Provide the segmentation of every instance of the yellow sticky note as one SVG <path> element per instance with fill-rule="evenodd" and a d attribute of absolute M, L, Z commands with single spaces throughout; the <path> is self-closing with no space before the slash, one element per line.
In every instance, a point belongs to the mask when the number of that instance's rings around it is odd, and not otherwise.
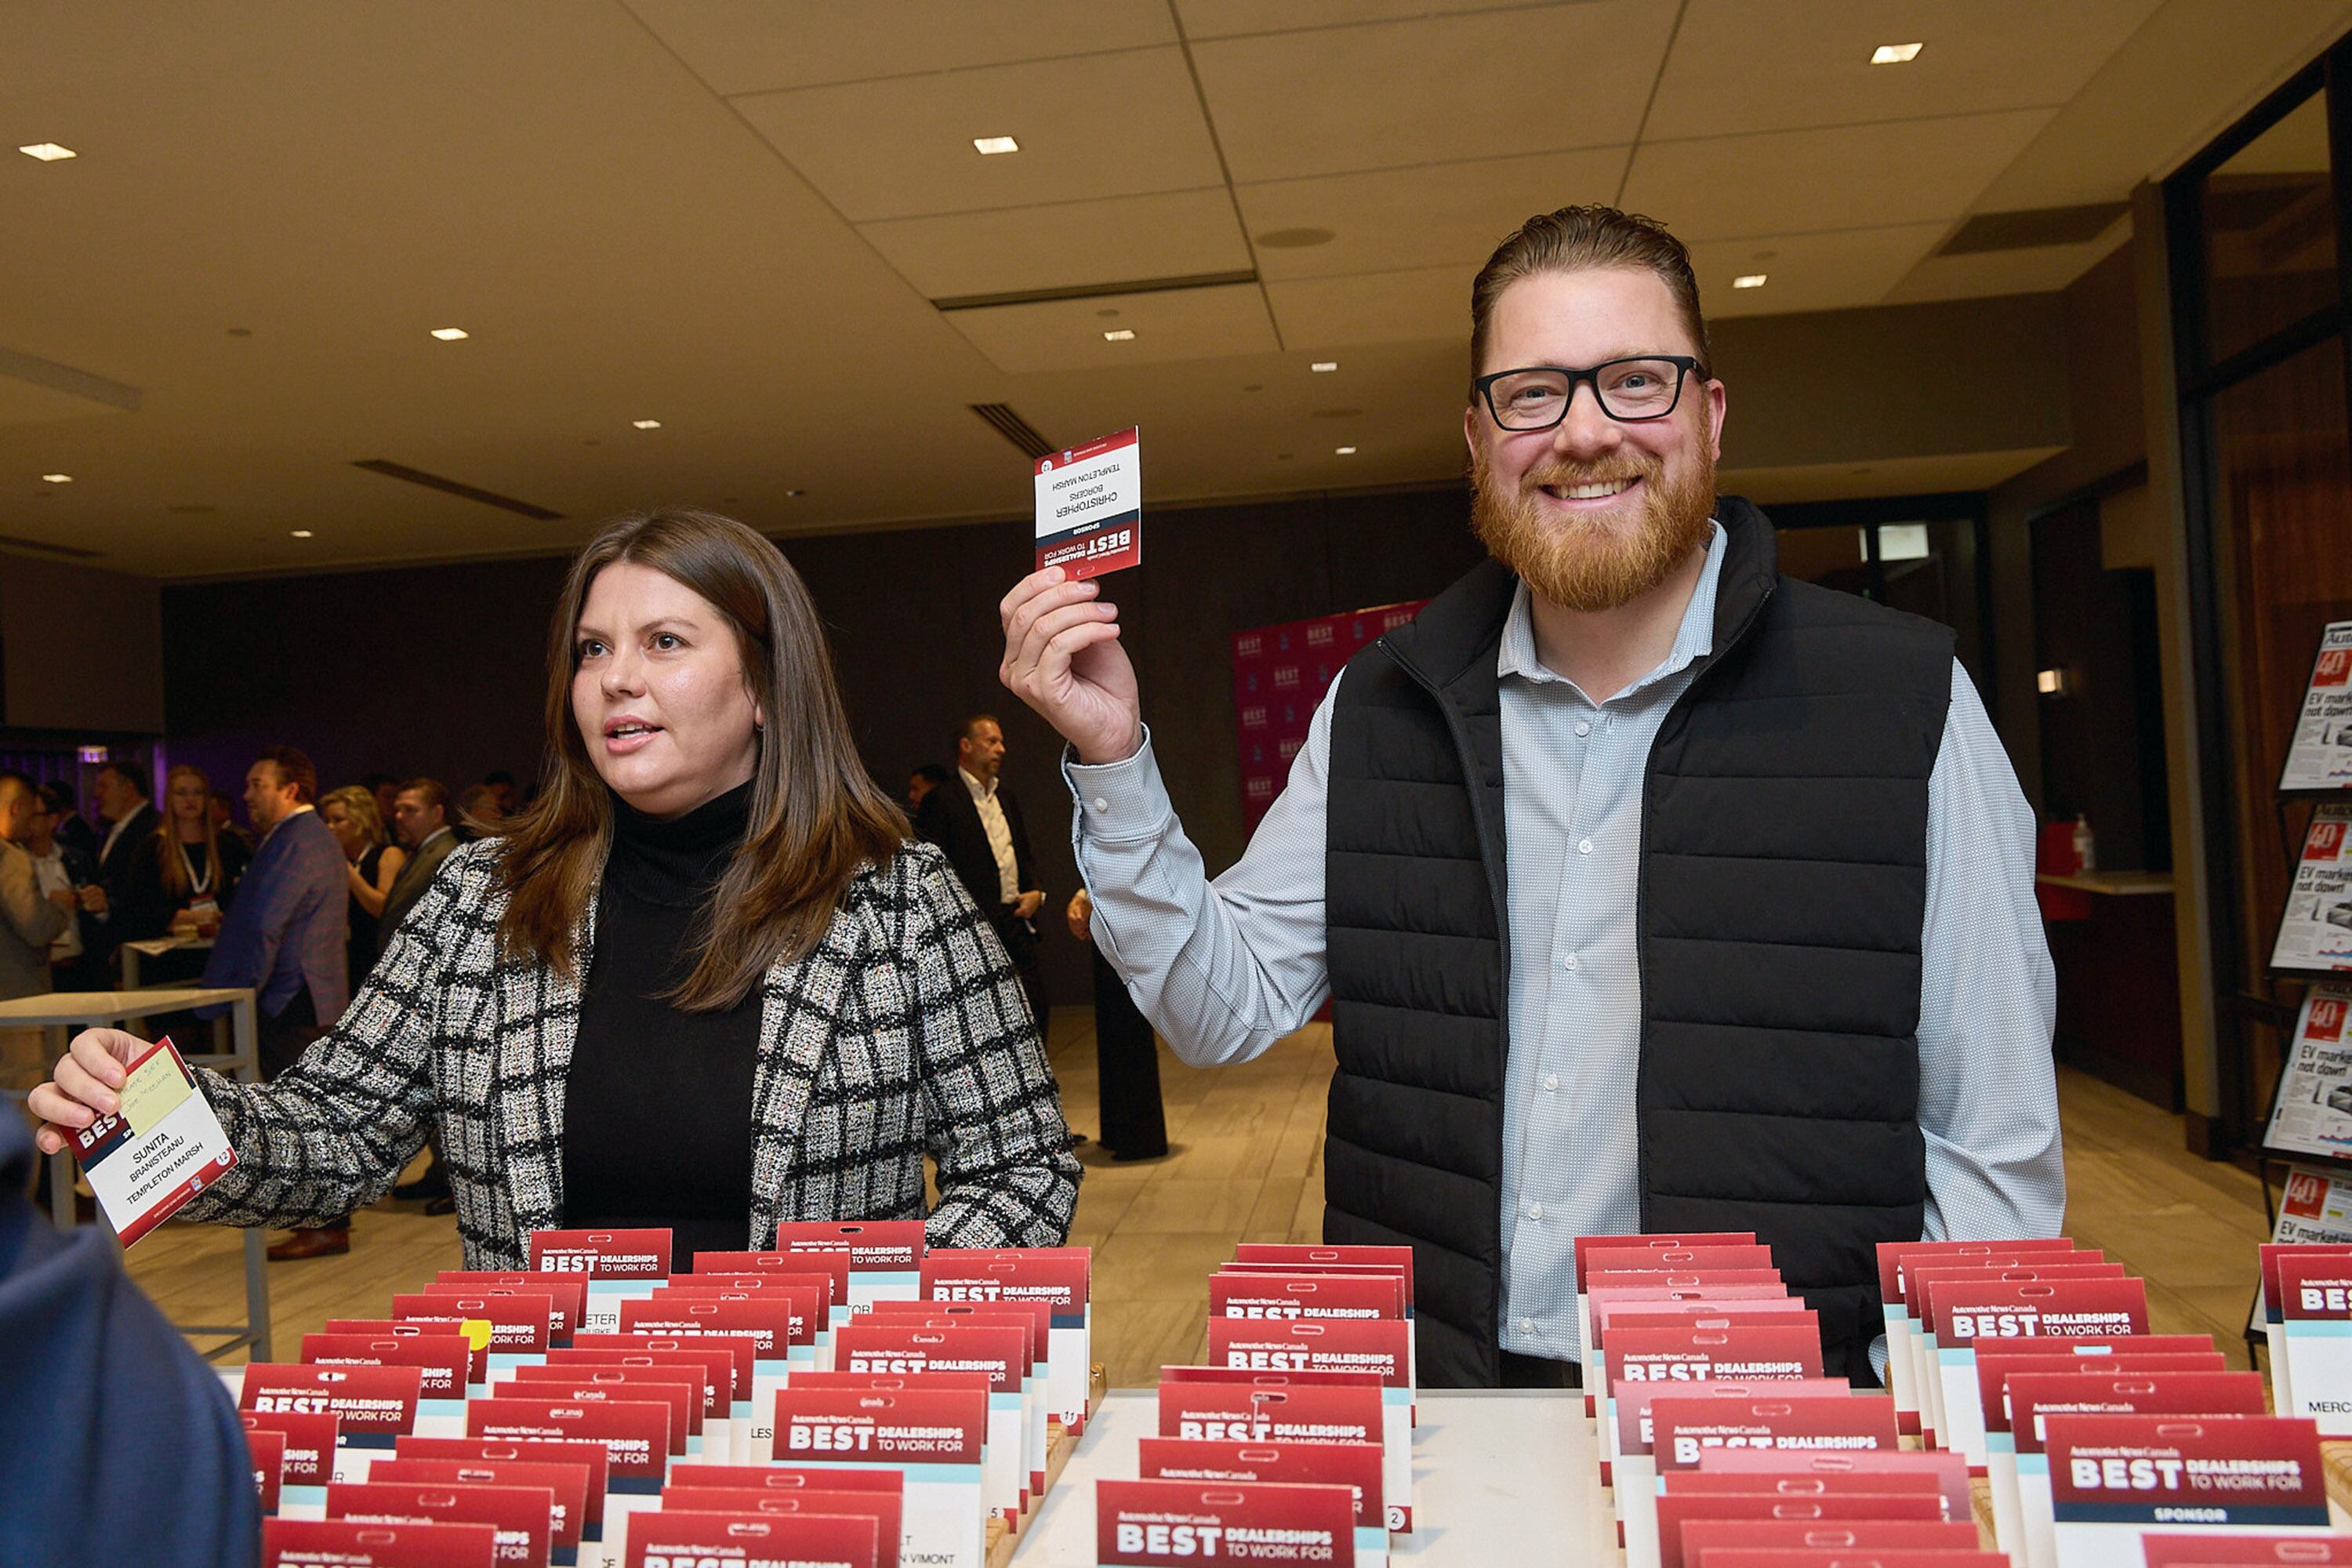
<path fill-rule="evenodd" d="M 467 1341 L 471 1350 L 477 1352 L 486 1352 L 491 1343 L 494 1324 L 488 1320 L 461 1320 L 460 1330 Z"/>
<path fill-rule="evenodd" d="M 173 1047 L 164 1041 L 131 1068 L 120 1096 L 121 1110 L 134 1135 L 142 1135 L 153 1128 L 195 1091 L 192 1079 Z"/>

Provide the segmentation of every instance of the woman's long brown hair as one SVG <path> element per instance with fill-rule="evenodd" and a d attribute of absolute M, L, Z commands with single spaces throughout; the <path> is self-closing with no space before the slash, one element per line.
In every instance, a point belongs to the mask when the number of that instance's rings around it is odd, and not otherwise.
<path fill-rule="evenodd" d="M 620 561 L 650 566 L 711 603 L 736 635 L 747 688 L 763 717 L 747 833 L 698 920 L 692 940 L 702 957 L 671 1000 L 688 1011 L 725 1010 L 746 997 L 773 963 L 804 956 L 824 934 L 852 879 L 866 866 L 888 866 L 909 832 L 905 816 L 871 780 L 857 753 L 837 691 L 828 647 L 809 590 L 775 544 L 738 521 L 700 510 L 667 509 L 617 517 L 605 524 L 574 561 L 552 618 L 545 716 L 550 758 L 540 800 L 504 823 L 498 872 L 509 900 L 499 928 L 504 952 L 536 955 L 567 976 L 578 974 L 580 927 L 611 847 L 612 794 L 596 772 L 572 710 L 572 685 L 578 659 L 577 628 L 590 585 L 599 571 Z"/>
<path fill-rule="evenodd" d="M 171 783 L 184 775 L 193 777 L 206 790 L 206 809 L 204 816 L 203 857 L 207 866 L 207 895 L 218 900 L 224 894 L 224 869 L 218 844 L 218 832 L 210 809 L 210 787 L 206 775 L 193 764 L 182 763 L 170 768 L 167 775 L 163 815 L 155 832 L 157 862 L 162 884 L 173 899 L 184 899 L 194 890 L 187 858 L 184 858 L 170 808 Z"/>

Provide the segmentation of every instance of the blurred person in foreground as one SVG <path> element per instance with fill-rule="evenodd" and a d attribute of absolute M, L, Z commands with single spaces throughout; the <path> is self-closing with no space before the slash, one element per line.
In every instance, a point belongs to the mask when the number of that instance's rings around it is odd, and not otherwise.
<path fill-rule="evenodd" d="M 66 931 L 76 898 L 72 891 L 44 891 L 33 856 L 25 846 L 47 808 L 29 777 L 13 771 L 0 771 L 0 1000 L 47 994 L 51 988 L 50 945 Z"/>

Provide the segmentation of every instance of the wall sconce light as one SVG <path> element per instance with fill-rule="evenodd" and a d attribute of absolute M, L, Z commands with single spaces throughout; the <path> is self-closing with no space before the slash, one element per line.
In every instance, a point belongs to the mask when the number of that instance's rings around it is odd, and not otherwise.
<path fill-rule="evenodd" d="M 2061 667 L 2040 670 L 2037 675 L 2037 688 L 2042 694 L 2049 696 L 2066 696 L 2072 689 L 2072 682 L 2066 670 Z"/>

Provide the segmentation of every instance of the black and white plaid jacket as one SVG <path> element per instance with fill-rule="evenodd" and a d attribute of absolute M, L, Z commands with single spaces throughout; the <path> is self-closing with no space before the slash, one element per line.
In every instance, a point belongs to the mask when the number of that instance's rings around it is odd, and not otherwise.
<path fill-rule="evenodd" d="M 753 1187 L 748 1247 L 771 1247 L 779 1220 L 925 1218 L 923 1154 L 936 1158 L 940 1201 L 926 1218 L 932 1246 L 1047 1246 L 1066 1238 L 1081 1173 L 1038 1037 L 1006 953 L 935 847 L 909 842 L 887 869 L 861 871 L 817 948 L 767 973 L 753 1101 Z M 562 1225 L 564 1082 L 581 1009 L 581 990 L 538 959 L 500 959 L 495 930 L 505 902 L 493 876 L 496 840 L 451 854 L 341 1020 L 289 1072 L 263 1087 L 203 1073 L 203 1087 L 237 1153 L 238 1164 L 187 1206 L 188 1216 L 236 1225 L 323 1225 L 380 1197 L 432 1131 L 448 1171 L 468 1268 L 521 1268 L 530 1230 Z"/>

